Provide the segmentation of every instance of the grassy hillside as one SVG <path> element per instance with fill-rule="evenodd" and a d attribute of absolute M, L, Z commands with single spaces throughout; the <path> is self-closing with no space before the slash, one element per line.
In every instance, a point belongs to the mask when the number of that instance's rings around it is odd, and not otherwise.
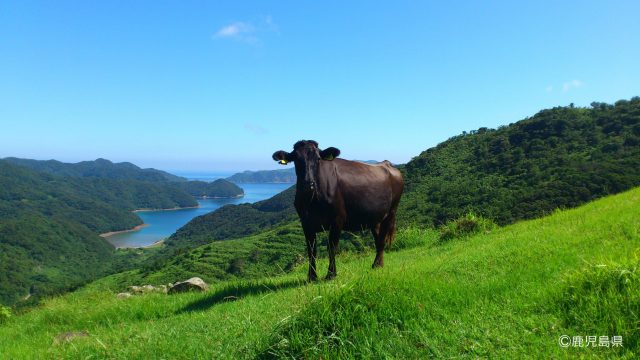
<path fill-rule="evenodd" d="M 313 284 L 304 284 L 306 266 L 299 266 L 290 274 L 258 280 L 214 283 L 208 292 L 177 295 L 148 295 L 125 299 L 116 299 L 117 286 L 104 279 L 77 292 L 49 300 L 41 307 L 22 315 L 12 317 L 0 326 L 0 358 L 79 358 L 96 357 L 119 358 L 263 358 L 290 357 L 325 358 L 389 358 L 464 357 L 522 358 L 527 355 L 541 358 L 614 357 L 637 358 L 639 351 L 640 278 L 637 271 L 640 260 L 640 189 L 605 198 L 575 209 L 555 212 L 548 217 L 521 222 L 480 235 L 435 243 L 432 237 L 419 235 L 412 241 L 419 246 L 387 254 L 385 269 L 370 270 L 373 253 L 362 254 L 344 253 L 338 257 L 338 280 Z M 623 336 L 623 348 L 563 348 L 558 345 L 560 335 L 577 336 Z M 87 336 L 56 344 L 54 338 L 63 332 L 87 331 Z M 326 268 L 326 261 L 321 261 L 320 269 Z"/>
<path fill-rule="evenodd" d="M 612 105 L 594 102 L 590 108 L 559 107 L 541 111 L 530 118 L 494 130 L 483 128 L 454 137 L 422 153 L 404 166 L 406 189 L 398 212 L 401 224 L 413 223 L 437 225 L 471 211 L 493 219 L 502 224 L 541 216 L 559 208 L 573 207 L 599 197 L 624 191 L 640 184 L 640 96 L 629 101 L 621 100 Z"/>
<path fill-rule="evenodd" d="M 175 249 L 167 253 L 167 249 L 155 249 L 150 254 L 145 250 L 138 261 L 143 264 L 134 269 L 110 276 L 104 283 L 124 290 L 127 286 L 143 284 L 162 284 L 197 276 L 208 282 L 214 282 L 238 279 L 257 279 L 291 272 L 296 266 L 306 262 L 305 240 L 298 220 L 293 220 L 276 225 L 252 235 L 223 241 L 216 241 L 190 249 Z M 364 252 L 375 248 L 369 233 L 361 234 L 344 233 L 341 237 L 340 247 L 343 251 Z M 398 241 L 394 244 L 394 249 L 405 248 L 416 244 L 410 237 L 419 232 L 424 234 L 428 233 L 434 238 L 438 236 L 438 232 L 433 230 L 401 229 L 398 235 Z M 318 239 L 320 246 L 319 257 L 326 257 L 326 234 L 319 234 Z"/>

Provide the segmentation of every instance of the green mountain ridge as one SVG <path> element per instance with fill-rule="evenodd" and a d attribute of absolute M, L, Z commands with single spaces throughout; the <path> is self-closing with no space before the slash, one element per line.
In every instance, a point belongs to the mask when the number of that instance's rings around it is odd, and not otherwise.
<path fill-rule="evenodd" d="M 125 180 L 136 180 L 156 182 L 184 182 L 188 179 L 159 170 L 151 168 L 143 169 L 129 162 L 115 163 L 105 159 L 100 158 L 93 161 L 84 161 L 76 163 L 66 163 L 55 160 L 35 160 L 10 157 L 2 159 L 8 162 L 35 170 L 61 176 L 80 177 L 92 177 Z"/>
<path fill-rule="evenodd" d="M 635 97 L 630 100 L 621 100 L 612 105 L 593 102 L 591 108 L 558 107 L 541 111 L 532 117 L 494 130 L 483 128 L 454 137 L 420 154 L 403 167 L 406 186 L 399 212 L 399 223 L 440 224 L 471 211 L 493 219 L 501 224 L 542 216 L 558 208 L 573 207 L 603 196 L 624 191 L 640 184 L 640 97 Z"/>

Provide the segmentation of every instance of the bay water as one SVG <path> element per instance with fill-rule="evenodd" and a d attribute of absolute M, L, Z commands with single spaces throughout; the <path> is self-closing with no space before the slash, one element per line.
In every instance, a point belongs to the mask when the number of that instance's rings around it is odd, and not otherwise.
<path fill-rule="evenodd" d="M 283 183 L 253 183 L 251 184 L 236 184 L 243 189 L 245 194 L 243 198 L 221 199 L 198 199 L 199 207 L 195 208 L 174 210 L 144 211 L 135 213 L 144 221 L 145 226 L 139 230 L 135 231 L 117 234 L 108 237 L 105 239 L 118 248 L 146 247 L 153 244 L 170 236 L 178 229 L 195 217 L 206 214 L 228 204 L 233 204 L 252 203 L 267 199 L 294 185 L 293 184 Z"/>

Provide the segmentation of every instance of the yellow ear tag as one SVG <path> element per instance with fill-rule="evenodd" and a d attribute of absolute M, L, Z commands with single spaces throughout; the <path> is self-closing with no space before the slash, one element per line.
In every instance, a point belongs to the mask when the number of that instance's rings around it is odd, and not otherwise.
<path fill-rule="evenodd" d="M 280 164 L 285 165 L 287 164 L 287 161 L 283 159 L 279 161 Z"/>

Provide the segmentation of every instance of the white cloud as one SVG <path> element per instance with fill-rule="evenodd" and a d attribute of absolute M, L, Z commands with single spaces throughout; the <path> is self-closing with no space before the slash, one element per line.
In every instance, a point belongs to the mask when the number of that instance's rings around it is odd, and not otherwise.
<path fill-rule="evenodd" d="M 271 32 L 278 32 L 278 27 L 273 20 L 271 16 L 265 16 L 254 22 L 246 22 L 240 21 L 229 24 L 218 29 L 212 37 L 216 39 L 229 39 L 254 44 L 258 44 L 260 40 L 257 35 L 260 33 Z"/>
<path fill-rule="evenodd" d="M 553 91 L 553 87 L 554 86 L 550 85 L 546 87 L 546 91 L 548 92 L 552 92 Z"/>
<path fill-rule="evenodd" d="M 264 134 L 268 133 L 268 130 L 259 125 L 249 123 L 245 123 L 244 126 L 245 130 L 251 133 L 256 134 Z"/>
<path fill-rule="evenodd" d="M 231 24 L 230 24 L 221 28 L 215 33 L 215 37 L 220 38 L 225 38 L 242 37 L 253 32 L 254 30 L 253 26 L 250 24 L 242 22 L 236 22 Z"/>
<path fill-rule="evenodd" d="M 582 81 L 573 79 L 575 80 L 572 80 L 564 83 L 562 87 L 562 91 L 565 92 L 567 92 L 573 88 L 579 88 L 585 85 L 584 84 Z"/>

